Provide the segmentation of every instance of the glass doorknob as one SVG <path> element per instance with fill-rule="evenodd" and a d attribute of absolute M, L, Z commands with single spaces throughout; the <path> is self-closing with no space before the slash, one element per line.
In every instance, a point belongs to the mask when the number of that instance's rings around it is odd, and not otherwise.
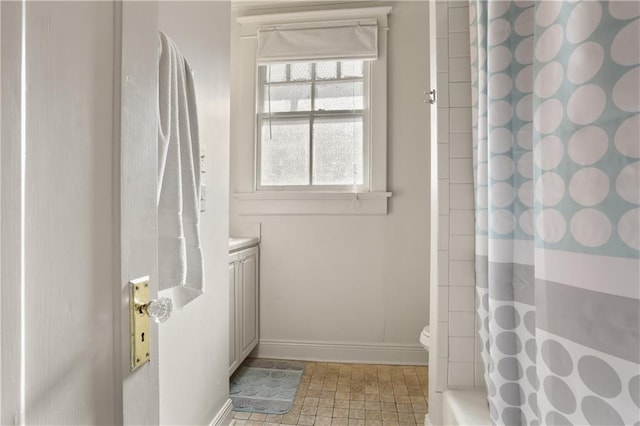
<path fill-rule="evenodd" d="M 156 300 L 152 300 L 141 308 L 147 315 L 157 323 L 161 323 L 166 321 L 171 315 L 173 307 L 171 299 L 167 298 L 160 298 Z"/>

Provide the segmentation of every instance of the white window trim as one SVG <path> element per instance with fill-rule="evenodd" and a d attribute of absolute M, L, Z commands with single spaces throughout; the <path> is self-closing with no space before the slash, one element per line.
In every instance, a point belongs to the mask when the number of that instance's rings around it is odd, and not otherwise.
<path fill-rule="evenodd" d="M 241 46 L 240 61 L 240 92 L 237 140 L 232 143 L 240 145 L 238 151 L 243 170 L 238 171 L 244 178 L 233 195 L 240 215 L 386 215 L 388 210 L 388 200 L 391 195 L 387 190 L 387 46 L 387 18 L 392 8 L 386 6 L 351 9 L 339 9 L 245 16 L 235 18 L 240 25 Z M 300 22 L 320 22 L 333 20 L 377 18 L 379 59 L 370 63 L 369 106 L 369 118 L 365 132 L 370 135 L 368 163 L 369 191 L 355 192 L 347 190 L 325 191 L 312 190 L 306 191 L 258 190 L 256 176 L 257 168 L 257 124 L 256 115 L 257 95 L 256 37 L 259 26 Z"/>

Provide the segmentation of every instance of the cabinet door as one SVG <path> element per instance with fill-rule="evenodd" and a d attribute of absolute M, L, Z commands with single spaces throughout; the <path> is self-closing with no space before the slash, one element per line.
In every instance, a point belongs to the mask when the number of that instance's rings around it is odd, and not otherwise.
<path fill-rule="evenodd" d="M 258 247 L 254 247 L 239 253 L 240 265 L 241 270 L 240 277 L 242 299 L 241 316 L 242 331 L 241 352 L 241 358 L 244 359 L 254 349 L 258 342 L 259 338 L 259 263 Z"/>
<path fill-rule="evenodd" d="M 237 307 L 240 298 L 238 284 L 239 280 L 238 279 L 237 256 L 230 256 L 228 268 L 229 301 L 229 376 L 233 373 L 240 363 L 240 360 L 238 348 L 239 344 L 237 324 Z"/>

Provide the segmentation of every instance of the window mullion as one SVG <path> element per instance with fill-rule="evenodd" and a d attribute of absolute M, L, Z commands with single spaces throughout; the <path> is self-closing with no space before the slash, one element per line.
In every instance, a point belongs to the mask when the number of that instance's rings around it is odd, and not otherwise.
<path fill-rule="evenodd" d="M 314 62 L 312 65 L 311 94 L 311 105 L 309 117 L 310 128 L 309 131 L 309 185 L 313 187 L 313 163 L 314 159 L 313 150 L 313 129 L 314 121 L 315 99 L 315 69 L 316 65 Z"/>

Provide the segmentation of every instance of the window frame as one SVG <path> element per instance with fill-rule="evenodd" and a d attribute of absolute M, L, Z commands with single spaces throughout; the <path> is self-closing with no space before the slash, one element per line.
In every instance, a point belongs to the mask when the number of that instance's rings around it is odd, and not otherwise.
<path fill-rule="evenodd" d="M 264 8 L 262 14 L 252 14 L 253 9 L 249 8 L 240 10 L 235 19 L 238 25 L 232 32 L 237 34 L 238 51 L 234 50 L 232 42 L 232 69 L 231 84 L 232 129 L 231 156 L 232 209 L 240 216 L 325 215 L 386 215 L 388 211 L 388 200 L 393 193 L 387 191 L 387 106 L 388 16 L 392 10 L 392 6 L 367 6 L 356 8 L 334 9 L 332 5 L 327 5 L 318 10 L 310 10 L 297 6 L 274 9 Z M 333 22 L 341 20 L 376 18 L 378 27 L 378 60 L 370 61 L 368 125 L 366 129 L 369 133 L 368 173 L 369 187 L 367 192 L 354 191 L 322 190 L 257 190 L 257 121 L 256 117 L 257 89 L 257 33 L 259 28 L 268 25 Z"/>
<path fill-rule="evenodd" d="M 370 192 L 370 155 L 371 151 L 370 110 L 370 99 L 371 95 L 370 84 L 371 65 L 369 61 L 363 61 L 363 77 L 350 79 L 331 79 L 315 80 L 315 64 L 322 61 L 314 61 L 312 67 L 312 76 L 311 80 L 281 82 L 286 84 L 311 84 L 311 107 L 309 111 L 297 112 L 278 112 L 270 114 L 272 118 L 308 118 L 310 127 L 309 140 L 309 176 L 310 184 L 304 185 L 261 185 L 261 136 L 261 120 L 269 116 L 269 112 L 260 112 L 260 107 L 264 101 L 262 90 L 266 81 L 265 66 L 258 66 L 256 73 L 256 92 L 255 97 L 256 101 L 255 120 L 255 185 L 256 191 L 265 192 L 273 191 L 340 192 L 353 193 L 354 191 L 359 193 Z M 363 151 L 362 156 L 363 162 L 362 166 L 363 184 L 313 185 L 313 122 L 315 117 L 347 117 L 349 116 L 362 116 L 363 123 L 362 136 Z M 363 81 L 363 110 L 314 111 L 314 89 L 317 82 L 325 83 L 350 81 L 351 80 Z"/>

